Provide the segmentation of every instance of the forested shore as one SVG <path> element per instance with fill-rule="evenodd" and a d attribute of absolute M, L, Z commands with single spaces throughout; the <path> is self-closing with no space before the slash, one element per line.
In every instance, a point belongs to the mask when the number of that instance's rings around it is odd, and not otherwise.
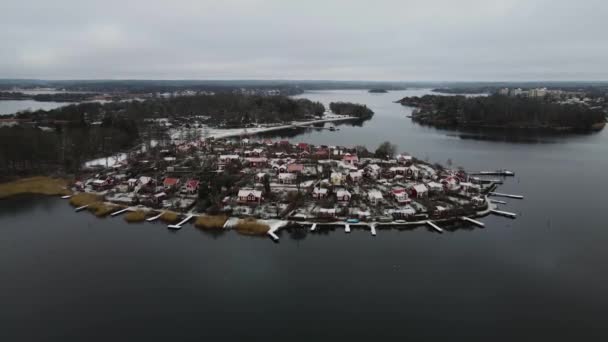
<path fill-rule="evenodd" d="M 467 127 L 474 128 L 483 127 L 529 129 L 542 129 L 562 131 L 588 131 L 602 129 L 606 122 L 606 114 L 600 109 L 587 106 L 583 104 L 573 104 L 561 103 L 542 98 L 512 97 L 497 95 L 484 97 L 444 96 L 432 95 L 428 95 L 421 97 L 407 97 L 397 101 L 403 105 L 417 107 L 412 116 L 412 120 L 418 123 L 442 127 Z"/>

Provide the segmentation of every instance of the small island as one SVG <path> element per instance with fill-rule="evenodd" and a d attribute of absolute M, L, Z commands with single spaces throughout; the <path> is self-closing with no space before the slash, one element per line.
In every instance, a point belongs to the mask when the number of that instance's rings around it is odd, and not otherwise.
<path fill-rule="evenodd" d="M 490 96 L 481 96 L 475 97 L 428 95 L 420 97 L 407 97 L 397 101 L 405 106 L 417 107 L 410 117 L 415 122 L 436 127 L 457 128 L 489 128 L 512 129 L 529 129 L 559 131 L 595 131 L 603 129 L 606 123 L 606 110 L 603 106 L 603 100 L 565 100 L 557 99 L 547 96 L 508 96 L 495 94 Z"/>
<path fill-rule="evenodd" d="M 373 88 L 369 90 L 369 93 L 388 93 L 388 90 L 381 88 Z"/>

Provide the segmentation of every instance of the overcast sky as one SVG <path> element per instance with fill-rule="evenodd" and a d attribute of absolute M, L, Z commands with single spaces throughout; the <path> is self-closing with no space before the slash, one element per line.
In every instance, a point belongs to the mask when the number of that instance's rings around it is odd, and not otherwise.
<path fill-rule="evenodd" d="M 459 81 L 558 80 L 608 80 L 608 0 L 445 0 L 401 1 L 263 0 L 120 1 L 54 0 L 29 1 L 0 0 L 0 78 L 86 79 L 90 78 L 185 79 L 325 79 L 350 80 Z"/>

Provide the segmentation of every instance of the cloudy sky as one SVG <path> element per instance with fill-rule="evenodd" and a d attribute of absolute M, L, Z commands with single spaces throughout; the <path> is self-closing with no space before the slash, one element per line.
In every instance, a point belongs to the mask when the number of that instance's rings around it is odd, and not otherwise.
<path fill-rule="evenodd" d="M 81 79 L 85 78 L 190 79 L 325 79 L 350 80 L 459 81 L 556 80 L 608 80 L 608 0 L 411 0 L 389 1 L 275 0 L 103 1 L 73 0 L 2 0 L 0 12 L 0 78 Z"/>

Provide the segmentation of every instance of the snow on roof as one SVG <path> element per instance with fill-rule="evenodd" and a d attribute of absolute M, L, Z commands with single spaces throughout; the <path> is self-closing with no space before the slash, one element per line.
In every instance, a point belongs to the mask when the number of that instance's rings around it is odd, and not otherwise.
<path fill-rule="evenodd" d="M 341 197 L 348 196 L 350 197 L 351 195 L 349 191 L 342 189 L 337 191 L 337 197 Z"/>
<path fill-rule="evenodd" d="M 260 195 L 262 195 L 261 191 L 257 190 L 245 189 L 241 190 L 239 190 L 238 195 L 238 197 L 247 197 L 250 195 L 252 195 L 257 198 L 262 196 Z"/>
<path fill-rule="evenodd" d="M 416 184 L 412 187 L 416 192 L 420 193 L 423 192 L 427 192 L 428 190 L 426 186 L 422 184 Z"/>

